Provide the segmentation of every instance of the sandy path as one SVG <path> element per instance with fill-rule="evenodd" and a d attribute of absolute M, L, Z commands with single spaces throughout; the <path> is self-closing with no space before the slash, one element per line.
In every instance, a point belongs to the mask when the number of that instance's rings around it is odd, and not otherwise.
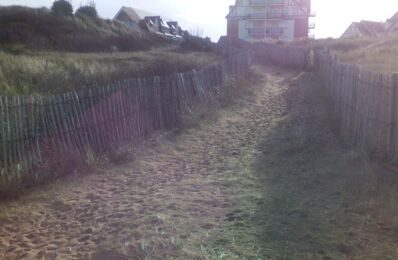
<path fill-rule="evenodd" d="M 282 73 L 262 68 L 262 82 L 258 88 L 256 97 L 242 99 L 237 105 L 227 111 L 223 111 L 215 122 L 187 131 L 178 136 L 170 135 L 163 138 L 134 155 L 135 160 L 124 164 L 103 169 L 102 173 L 62 180 L 43 188 L 47 191 L 37 191 L 17 201 L 3 203 L 0 207 L 0 259 L 154 259 L 179 258 L 185 259 L 201 258 L 201 241 L 205 242 L 213 232 L 221 229 L 227 215 L 235 206 L 228 193 L 231 188 L 218 181 L 218 176 L 223 176 L 237 172 L 244 163 L 251 164 L 244 158 L 250 158 L 261 137 L 278 121 L 286 109 L 281 95 L 290 79 L 296 77 L 299 73 L 287 72 Z"/>

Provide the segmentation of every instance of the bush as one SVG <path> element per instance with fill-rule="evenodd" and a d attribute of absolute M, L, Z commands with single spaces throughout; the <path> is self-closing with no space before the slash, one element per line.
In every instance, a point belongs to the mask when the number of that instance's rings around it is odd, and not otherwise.
<path fill-rule="evenodd" d="M 58 15 L 69 16 L 73 16 L 73 8 L 71 4 L 68 1 L 64 0 L 57 0 L 55 1 L 54 1 L 51 9 L 54 14 Z"/>
<path fill-rule="evenodd" d="M 88 52 L 109 51 L 111 46 L 115 46 L 121 51 L 127 51 L 144 50 L 156 45 L 162 44 L 162 40 L 154 37 L 148 34 L 134 32 L 128 28 L 116 22 L 103 20 L 99 18 L 93 19 L 85 15 L 75 17 L 71 17 L 63 15 L 54 15 L 56 11 L 51 12 L 46 9 L 37 9 L 17 6 L 15 7 L 0 7 L 0 45 L 5 46 L 20 45 L 24 46 L 27 50 L 61 50 L 77 52 Z M 21 50 L 11 49 L 10 53 L 19 53 Z"/>
<path fill-rule="evenodd" d="M 98 14 L 95 6 L 91 5 L 89 6 L 82 6 L 75 12 L 76 16 L 81 16 L 83 15 L 94 19 L 98 17 Z"/>
<path fill-rule="evenodd" d="M 212 51 L 215 44 L 211 42 L 212 41 L 208 38 L 205 39 L 197 36 L 196 36 L 189 35 L 185 36 L 184 40 L 181 44 L 181 47 L 185 49 L 196 51 Z"/>

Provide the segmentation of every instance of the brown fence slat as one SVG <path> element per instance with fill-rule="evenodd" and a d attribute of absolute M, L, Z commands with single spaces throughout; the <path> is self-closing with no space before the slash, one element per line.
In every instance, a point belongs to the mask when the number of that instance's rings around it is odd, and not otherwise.
<path fill-rule="evenodd" d="M 214 92 L 216 87 L 222 84 L 228 73 L 239 75 L 248 71 L 249 64 L 248 53 L 237 53 L 236 49 L 231 48 L 228 52 L 232 55 L 222 63 L 216 66 L 212 65 L 202 70 L 148 78 L 124 80 L 106 87 L 91 89 L 51 96 L 24 97 L 20 96 L 9 97 L 0 95 L 0 192 L 7 188 L 17 185 L 24 179 L 36 182 L 43 177 L 35 168 L 58 155 L 65 156 L 78 152 L 82 157 L 86 155 L 87 149 L 91 149 L 95 152 L 102 152 L 111 146 L 119 144 L 127 140 L 141 141 L 158 130 L 173 128 L 177 125 L 181 114 L 189 108 L 193 99 L 205 98 L 207 92 Z"/>

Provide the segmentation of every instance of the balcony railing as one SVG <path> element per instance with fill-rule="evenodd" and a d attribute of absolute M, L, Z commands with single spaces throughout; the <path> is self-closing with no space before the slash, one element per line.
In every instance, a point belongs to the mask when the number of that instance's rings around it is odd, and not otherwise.
<path fill-rule="evenodd" d="M 266 19 L 266 14 L 264 13 L 253 13 L 249 14 L 247 18 L 250 20 L 262 20 Z"/>
<path fill-rule="evenodd" d="M 250 0 L 249 3 L 250 6 L 265 6 L 266 4 L 266 0 Z"/>
<path fill-rule="evenodd" d="M 308 18 L 308 15 L 304 13 L 288 13 L 288 11 L 286 10 L 282 12 L 276 12 L 252 13 L 246 16 L 246 19 L 251 20 L 256 20 L 275 19 L 293 19 Z"/>
<path fill-rule="evenodd" d="M 265 1 L 267 5 L 283 5 L 285 4 L 285 0 L 267 0 Z"/>
<path fill-rule="evenodd" d="M 310 29 L 315 29 L 316 27 L 315 23 L 310 23 L 308 27 Z"/>
<path fill-rule="evenodd" d="M 252 6 L 262 6 L 279 5 L 284 5 L 293 6 L 297 4 L 293 1 L 277 0 L 249 0 L 249 5 Z"/>
<path fill-rule="evenodd" d="M 284 31 L 283 28 L 279 28 L 275 27 L 276 28 L 248 28 L 248 34 L 251 36 L 256 38 L 261 37 L 273 37 L 282 35 Z"/>
<path fill-rule="evenodd" d="M 280 5 L 285 4 L 285 1 L 283 0 L 250 0 L 249 3 L 250 6 L 257 6 L 274 5 Z"/>

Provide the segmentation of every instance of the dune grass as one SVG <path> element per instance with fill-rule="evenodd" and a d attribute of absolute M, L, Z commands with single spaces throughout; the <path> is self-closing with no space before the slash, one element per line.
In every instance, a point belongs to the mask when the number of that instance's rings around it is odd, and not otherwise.
<path fill-rule="evenodd" d="M 49 94 L 64 92 L 91 86 L 103 85 L 118 80 L 128 78 L 170 74 L 176 72 L 187 71 L 196 68 L 201 68 L 220 61 L 221 57 L 214 53 L 210 52 L 197 52 L 193 51 L 189 52 L 183 51 L 178 45 L 166 45 L 165 47 L 157 48 L 146 51 L 111 53 L 79 53 L 57 52 L 33 52 L 17 55 L 9 54 L 11 53 L 0 52 L 0 92 L 4 95 Z"/>
<path fill-rule="evenodd" d="M 338 56 L 341 61 L 358 65 L 364 69 L 377 72 L 390 73 L 398 72 L 398 34 L 388 34 L 377 38 L 362 38 L 327 40 L 323 40 L 317 41 L 314 45 L 316 48 L 325 47 L 329 49 Z"/>
<path fill-rule="evenodd" d="M 350 150 L 342 146 L 333 132 L 323 91 L 319 91 L 316 79 L 309 74 L 305 74 L 296 82 L 291 82 L 291 87 L 282 95 L 288 110 L 260 144 L 257 159 L 252 156 L 240 158 L 241 164 L 246 166 L 232 175 L 221 180 L 234 196 L 235 209 L 227 214 L 222 229 L 202 248 L 204 259 L 397 259 L 398 217 L 398 207 L 394 200 L 398 195 L 396 169 L 388 168 L 373 161 L 364 153 L 359 150 Z"/>
<path fill-rule="evenodd" d="M 0 48 L 14 52 L 20 51 L 21 47 L 15 47 L 16 44 L 30 50 L 57 50 L 79 52 L 91 52 L 108 51 L 115 48 L 121 51 L 129 51 L 142 50 L 164 43 L 162 39 L 146 33 L 141 33 L 132 30 L 120 23 L 115 21 L 98 18 L 92 18 L 85 16 L 68 16 L 56 15 L 46 8 L 32 8 L 21 6 L 0 6 L 0 40 Z"/>

